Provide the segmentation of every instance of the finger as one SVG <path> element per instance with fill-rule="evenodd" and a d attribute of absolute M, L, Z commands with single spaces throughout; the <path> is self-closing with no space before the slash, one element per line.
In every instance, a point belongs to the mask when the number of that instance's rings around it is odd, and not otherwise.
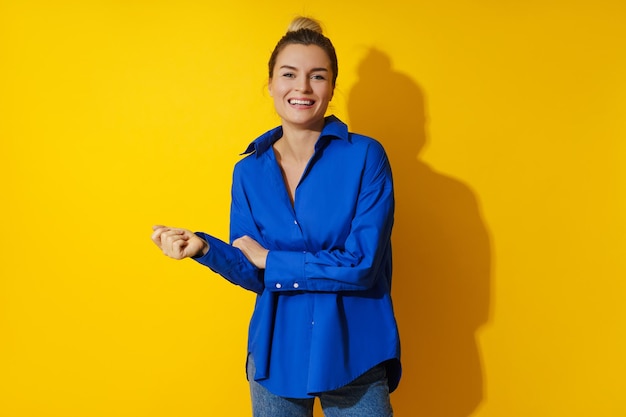
<path fill-rule="evenodd" d="M 160 225 L 154 225 L 153 227 L 152 225 L 153 235 L 153 236 L 163 232 L 166 231 L 173 229 L 171 228 L 166 226 Z"/>
<path fill-rule="evenodd" d="M 246 241 L 244 239 L 240 238 L 239 238 L 234 241 L 233 242 L 232 246 L 241 250 L 243 250 L 248 246 Z"/>
<path fill-rule="evenodd" d="M 162 233 L 161 239 L 162 247 L 166 248 L 171 249 L 174 243 L 178 241 L 188 241 L 187 237 L 183 235 L 178 231 L 172 230 Z"/>
<path fill-rule="evenodd" d="M 187 240 L 181 239 L 172 242 L 172 248 L 173 252 L 182 255 L 184 251 L 184 249 L 188 244 Z"/>
<path fill-rule="evenodd" d="M 243 245 L 251 239 L 249 236 L 245 235 L 234 240 L 232 246 L 239 247 L 242 245 Z"/>
<path fill-rule="evenodd" d="M 155 244 L 161 248 L 169 242 L 171 242 L 171 237 L 180 235 L 180 232 L 169 228 L 163 228 L 153 232 L 152 239 Z"/>
<path fill-rule="evenodd" d="M 162 250 L 164 254 L 175 259 L 181 259 L 181 248 L 188 243 L 182 238 L 171 237 L 164 241 L 162 246 Z"/>
<path fill-rule="evenodd" d="M 156 244 L 160 246 L 161 245 L 162 235 L 166 230 L 167 232 L 167 228 L 163 227 L 159 227 L 161 228 L 155 228 L 153 229 L 154 231 L 151 236 L 152 241 Z"/>
<path fill-rule="evenodd" d="M 169 238 L 170 237 L 180 237 L 187 238 L 187 237 L 184 230 L 180 229 L 168 229 L 163 232 L 162 233 L 162 238 L 165 237 Z"/>

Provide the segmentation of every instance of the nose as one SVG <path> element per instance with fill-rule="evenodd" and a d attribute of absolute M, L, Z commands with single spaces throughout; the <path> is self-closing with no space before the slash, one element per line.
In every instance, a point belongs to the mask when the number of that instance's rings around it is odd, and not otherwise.
<path fill-rule="evenodd" d="M 299 77 L 296 87 L 296 90 L 302 92 L 308 92 L 311 90 L 311 86 L 309 77 Z"/>

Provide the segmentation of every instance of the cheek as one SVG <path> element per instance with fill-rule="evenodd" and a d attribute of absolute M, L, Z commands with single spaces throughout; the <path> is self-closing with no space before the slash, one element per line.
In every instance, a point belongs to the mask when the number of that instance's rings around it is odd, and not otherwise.
<path fill-rule="evenodd" d="M 325 90 L 321 92 L 321 95 L 325 97 L 329 101 L 333 98 L 334 90 L 332 87 L 327 87 L 329 88 L 325 88 Z"/>
<path fill-rule="evenodd" d="M 285 93 L 285 88 L 279 83 L 274 82 L 273 84 L 270 84 L 269 88 L 270 96 L 275 97 L 279 97 Z"/>

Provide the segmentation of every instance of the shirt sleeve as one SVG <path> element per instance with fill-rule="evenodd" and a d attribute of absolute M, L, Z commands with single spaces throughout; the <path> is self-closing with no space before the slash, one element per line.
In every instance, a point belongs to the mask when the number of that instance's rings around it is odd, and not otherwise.
<path fill-rule="evenodd" d="M 242 176 L 242 170 L 236 164 L 233 174 L 233 179 L 231 191 L 230 224 L 230 244 L 222 241 L 205 233 L 196 233 L 207 241 L 210 247 L 206 255 L 195 260 L 207 266 L 231 282 L 258 294 L 263 292 L 265 287 L 263 283 L 265 270 L 257 268 L 245 256 L 241 250 L 232 246 L 233 240 L 246 235 L 259 242 L 262 246 L 266 246 L 259 230 L 254 221 L 254 217 L 243 185 Z"/>
<path fill-rule="evenodd" d="M 262 244 L 261 238 L 253 219 L 239 176 L 239 172 L 236 168 L 233 175 L 230 228 L 230 244 L 205 233 L 198 232 L 197 235 L 206 240 L 210 247 L 209 251 L 204 256 L 194 259 L 221 275 L 229 281 L 242 287 L 260 294 L 264 291 L 264 270 L 259 269 L 247 259 L 241 250 L 232 246 L 232 242 L 239 237 L 248 235 Z"/>
<path fill-rule="evenodd" d="M 264 290 L 262 275 L 262 271 L 249 262 L 240 250 L 219 239 L 205 233 L 199 232 L 195 233 L 207 242 L 210 248 L 205 255 L 193 259 L 209 268 L 222 276 L 232 283 L 259 294 Z"/>
<path fill-rule="evenodd" d="M 370 289 L 381 275 L 381 261 L 385 256 L 389 256 L 391 231 L 393 224 L 394 201 L 393 184 L 390 166 L 382 146 L 372 147 L 362 175 L 361 187 L 356 206 L 356 210 L 350 225 L 350 231 L 342 247 L 317 252 L 269 250 L 264 277 L 265 288 L 269 291 L 358 291 Z"/>

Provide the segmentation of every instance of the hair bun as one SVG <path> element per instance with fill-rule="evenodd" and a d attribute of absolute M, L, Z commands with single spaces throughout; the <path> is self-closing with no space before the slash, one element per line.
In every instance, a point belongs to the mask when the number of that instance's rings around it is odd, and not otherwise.
<path fill-rule="evenodd" d="M 314 31 L 321 34 L 323 33 L 320 23 L 318 21 L 311 18 L 299 16 L 293 19 L 288 28 L 287 32 L 295 32 L 302 29 L 306 29 Z"/>

